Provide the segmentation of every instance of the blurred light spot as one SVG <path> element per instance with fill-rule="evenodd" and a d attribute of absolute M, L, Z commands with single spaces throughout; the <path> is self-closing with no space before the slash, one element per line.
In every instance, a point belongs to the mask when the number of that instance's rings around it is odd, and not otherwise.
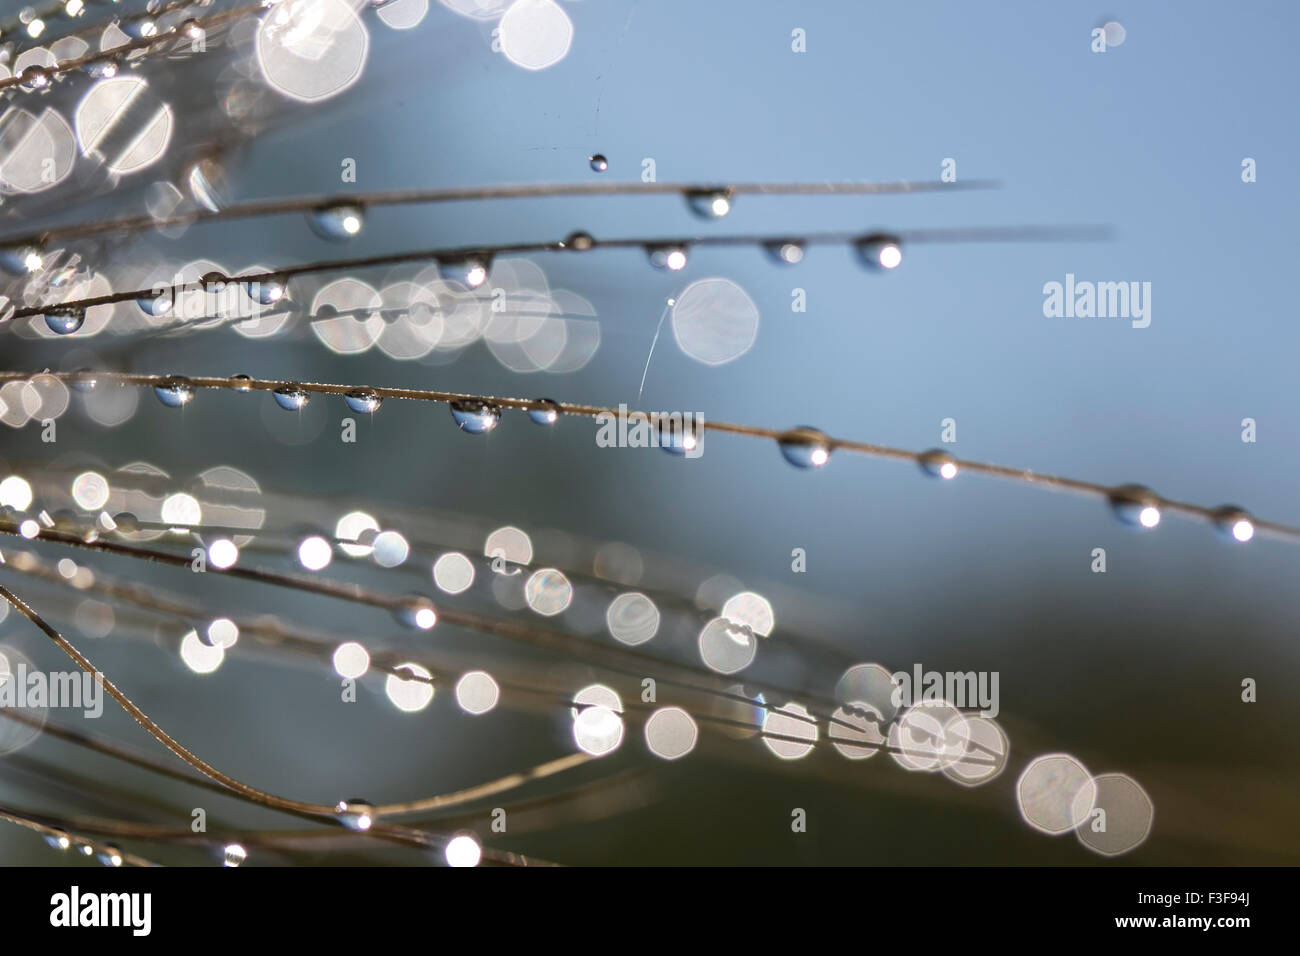
<path fill-rule="evenodd" d="M 281 0 L 264 17 L 256 35 L 256 60 L 268 85 L 286 97 L 308 102 L 321 100 L 337 95 L 359 79 L 367 59 L 369 40 L 368 31 L 349 5 L 341 0 Z"/>
<path fill-rule="evenodd" d="M 110 172 L 122 175 L 133 173 L 150 166 L 162 157 L 170 141 L 173 124 L 173 111 L 154 94 L 141 76 L 118 76 L 99 81 L 87 93 L 75 110 L 74 119 L 77 141 L 84 155 L 99 158 Z"/>
<path fill-rule="evenodd" d="M 721 365 L 735 360 L 749 351 L 756 339 L 760 314 L 756 305 L 739 285 L 726 278 L 706 278 L 692 283 L 681 293 L 672 309 L 672 327 L 676 341 L 683 352 L 695 360 L 708 365 Z"/>
<path fill-rule="evenodd" d="M 226 569 L 233 566 L 237 562 L 239 555 L 239 549 L 231 539 L 221 538 L 213 541 L 208 547 L 208 559 L 210 564 L 219 569 Z"/>
<path fill-rule="evenodd" d="M 1086 847 L 1104 856 L 1115 856 L 1129 852 L 1143 843 L 1150 834 L 1154 813 L 1154 806 L 1148 794 L 1135 780 L 1125 774 L 1110 773 L 1097 776 L 1093 781 L 1096 789 L 1095 802 L 1087 822 L 1076 829 L 1077 837 Z"/>
<path fill-rule="evenodd" d="M 611 635 L 621 643 L 634 646 L 645 642 L 654 637 L 658 630 L 661 618 L 660 613 L 653 601 L 645 595 L 637 592 L 620 594 L 610 604 L 606 613 L 606 623 Z"/>
<path fill-rule="evenodd" d="M 516 527 L 506 526 L 490 532 L 485 542 L 484 555 L 490 558 L 499 558 L 511 564 L 526 565 L 530 564 L 533 558 L 533 545 L 527 533 Z"/>
<path fill-rule="evenodd" d="M 946 736 L 957 741 L 962 752 L 943 769 L 944 776 L 966 786 L 977 786 L 988 782 L 1000 775 L 1006 765 L 1009 753 L 1009 744 L 1004 732 L 995 721 L 981 716 L 962 714 L 952 720 L 945 729 Z"/>
<path fill-rule="evenodd" d="M 80 508 L 89 511 L 94 511 L 103 508 L 109 497 L 109 485 L 106 479 L 98 473 L 91 471 L 81 473 L 75 478 L 72 485 L 72 495 L 74 500 Z"/>
<path fill-rule="evenodd" d="M 529 606 L 534 612 L 547 617 L 558 615 L 569 607 L 573 594 L 573 588 L 565 575 L 558 570 L 551 568 L 537 570 L 529 577 L 525 586 L 525 598 Z"/>
<path fill-rule="evenodd" d="M 436 561 L 432 571 L 434 581 L 439 588 L 448 594 L 460 594 L 469 588 L 473 583 L 475 576 L 474 566 L 464 554 L 457 552 L 450 552 L 443 555 Z"/>
<path fill-rule="evenodd" d="M 852 760 L 866 759 L 875 755 L 886 741 L 886 737 L 879 729 L 881 717 L 875 708 L 864 702 L 852 702 L 835 710 L 828 724 L 828 736 L 833 742 L 834 748 L 843 756 Z"/>
<path fill-rule="evenodd" d="M 301 542 L 298 549 L 298 559 L 301 565 L 308 570 L 317 571 L 327 567 L 332 559 L 332 548 L 329 542 L 321 536 L 311 536 Z"/>
<path fill-rule="evenodd" d="M 388 530 L 376 535 L 373 542 L 373 560 L 382 567 L 388 568 L 397 567 L 405 562 L 410 552 L 409 544 L 403 535 L 396 531 Z"/>
<path fill-rule="evenodd" d="M 406 679 L 391 673 L 386 680 L 385 691 L 389 699 L 398 709 L 408 713 L 422 711 L 434 698 L 434 688 L 431 682 L 432 674 L 422 666 L 412 663 L 404 663 L 396 666 L 395 670 L 411 674 L 415 679 Z"/>
<path fill-rule="evenodd" d="M 370 664 L 370 657 L 364 646 L 356 642 L 345 642 L 335 649 L 332 659 L 333 665 L 337 673 L 343 678 L 354 679 L 361 677 L 368 671 Z"/>
<path fill-rule="evenodd" d="M 516 0 L 504 14 L 498 25 L 501 52 L 511 63 L 529 70 L 540 70 L 559 62 L 569 51 L 573 34 L 573 25 L 567 14 L 552 0 Z"/>
<path fill-rule="evenodd" d="M 180 646 L 180 654 L 185 664 L 195 673 L 206 674 L 215 671 L 221 664 L 224 658 L 224 647 L 206 644 L 198 635 L 196 631 L 192 630 L 183 635 Z"/>
<path fill-rule="evenodd" d="M 763 743 L 777 756 L 783 759 L 799 759 L 811 752 L 818 737 L 818 727 L 805 707 L 796 703 L 789 703 L 780 708 L 767 711 L 763 725 Z"/>
<path fill-rule="evenodd" d="M 678 707 L 666 707 L 656 710 L 646 721 L 644 732 L 648 748 L 657 756 L 667 760 L 675 760 L 691 752 L 695 747 L 698 736 L 698 728 L 692 717 L 684 710 Z"/>
<path fill-rule="evenodd" d="M 346 542 L 361 542 L 365 532 L 378 532 L 379 526 L 376 520 L 366 512 L 354 511 L 342 516 L 336 524 L 334 537 L 340 542 L 339 547 L 346 554 L 352 557 L 364 557 L 369 555 L 373 549 L 371 544 L 363 543 L 342 543 Z"/>
<path fill-rule="evenodd" d="M 9 507 L 19 511 L 25 511 L 31 504 L 33 496 L 30 484 L 24 479 L 14 474 L 0 481 L 0 506 Z"/>
<path fill-rule="evenodd" d="M 488 712 L 497 705 L 500 694 L 499 687 L 491 675 L 483 671 L 473 671 L 463 675 L 456 685 L 455 692 L 458 704 L 468 713 L 478 715 Z"/>
<path fill-rule="evenodd" d="M 206 632 L 208 644 L 226 650 L 232 647 L 237 643 L 239 635 L 239 629 L 235 622 L 227 618 L 219 618 L 212 621 L 208 626 Z"/>
<path fill-rule="evenodd" d="M 196 526 L 202 524 L 202 509 L 197 499 L 187 493 L 175 493 L 167 497 L 163 502 L 161 510 L 161 522 L 175 526 Z"/>
<path fill-rule="evenodd" d="M 1052 754 L 1036 758 L 1029 764 L 1017 782 L 1017 801 L 1022 816 L 1029 825 L 1048 834 L 1057 835 L 1076 828 L 1086 820 L 1095 805 L 1097 786 L 1086 768 L 1072 756 L 1064 754 Z"/>
<path fill-rule="evenodd" d="M 746 626 L 757 636 L 765 637 L 770 635 L 774 627 L 774 613 L 769 601 L 761 595 L 754 592 L 743 592 L 733 596 L 722 606 L 721 615 L 736 624 Z"/>
<path fill-rule="evenodd" d="M 481 859 L 481 848 L 478 842 L 473 837 L 466 835 L 459 835 L 454 837 L 447 843 L 444 853 L 447 865 L 451 867 L 476 867 Z"/>
<path fill-rule="evenodd" d="M 596 705 L 583 709 L 574 720 L 573 731 L 575 742 L 580 749 L 595 756 L 603 756 L 615 750 L 621 742 L 623 733 L 623 722 L 617 714 L 608 708 Z"/>
<path fill-rule="evenodd" d="M 698 645 L 702 661 L 711 669 L 722 674 L 731 674 L 743 670 L 753 662 L 756 653 L 757 641 L 754 636 L 725 617 L 717 617 L 708 622 L 699 634 Z"/>

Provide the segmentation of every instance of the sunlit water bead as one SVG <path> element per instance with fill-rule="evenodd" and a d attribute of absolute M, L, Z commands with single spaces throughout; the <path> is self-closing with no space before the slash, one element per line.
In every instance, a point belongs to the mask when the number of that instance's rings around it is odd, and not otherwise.
<path fill-rule="evenodd" d="M 208 560 L 209 564 L 219 569 L 224 569 L 234 566 L 239 557 L 239 548 L 233 541 L 227 538 L 217 538 L 208 547 Z"/>
<path fill-rule="evenodd" d="M 363 800 L 357 799 L 341 801 L 336 805 L 335 812 L 337 819 L 346 827 L 353 830 L 363 832 L 369 830 L 375 819 L 375 809 L 373 805 Z"/>
<path fill-rule="evenodd" d="M 492 431 L 500 422 L 501 410 L 498 406 L 475 399 L 463 399 L 450 402 L 449 407 L 452 417 L 461 430 L 471 434 L 479 435 Z"/>
<path fill-rule="evenodd" d="M 649 262 L 653 267 L 670 271 L 680 271 L 686 267 L 688 260 L 687 248 L 680 244 L 646 246 L 646 252 Z"/>
<path fill-rule="evenodd" d="M 26 92 L 43 92 L 48 90 L 53 86 L 54 78 L 53 72 L 45 67 L 37 66 L 30 66 L 20 74 L 20 86 Z"/>
<path fill-rule="evenodd" d="M 538 425 L 547 426 L 554 424 L 559 419 L 561 412 L 561 406 L 555 400 L 544 398 L 536 400 L 528 410 L 528 415 L 531 421 Z"/>
<path fill-rule="evenodd" d="M 1228 505 L 1215 510 L 1213 520 L 1217 531 L 1228 540 L 1243 543 L 1249 542 L 1255 535 L 1255 523 L 1253 518 L 1245 511 L 1239 507 Z"/>
<path fill-rule="evenodd" d="M 120 867 L 123 862 L 123 856 L 120 849 L 110 844 L 107 844 L 100 847 L 96 852 L 96 857 L 101 864 L 111 867 Z"/>
<path fill-rule="evenodd" d="M 669 415 L 659 418 L 657 441 L 660 448 L 672 455 L 683 457 L 699 457 L 702 451 L 701 447 L 703 427 L 693 416 L 683 416 Z"/>
<path fill-rule="evenodd" d="M 440 278 L 445 282 L 458 283 L 470 289 L 477 289 L 485 283 L 491 268 L 492 256 L 486 253 L 476 253 L 457 258 L 437 259 L 437 270 Z"/>
<path fill-rule="evenodd" d="M 238 867 L 247 860 L 247 851 L 242 845 L 235 843 L 224 846 L 222 856 L 224 867 Z"/>
<path fill-rule="evenodd" d="M 163 405 L 172 408 L 180 408 L 191 402 L 194 396 L 194 390 L 190 382 L 182 376 L 169 376 L 154 387 L 155 394 Z"/>
<path fill-rule="evenodd" d="M 296 386 L 283 386 L 274 390 L 273 394 L 275 402 L 282 408 L 288 411 L 300 411 L 308 404 L 310 397 L 308 392 Z"/>
<path fill-rule="evenodd" d="M 1133 484 L 1113 488 L 1109 494 L 1109 500 L 1113 513 L 1123 524 L 1142 529 L 1153 529 L 1159 524 L 1161 517 L 1159 497 L 1152 491 L 1144 486 Z"/>
<path fill-rule="evenodd" d="M 44 256 L 41 249 L 34 245 L 0 247 L 0 267 L 12 275 L 21 276 L 35 272 L 42 268 L 44 261 Z"/>
<path fill-rule="evenodd" d="M 171 289 L 156 289 L 142 294 L 136 297 L 136 304 L 144 313 L 152 317 L 160 317 L 169 313 L 173 307 L 174 297 Z"/>
<path fill-rule="evenodd" d="M 262 305 L 274 305 L 284 299 L 287 291 L 287 281 L 281 276 L 271 276 L 244 282 L 244 288 L 250 298 Z"/>
<path fill-rule="evenodd" d="M 140 40 L 147 39 L 157 36 L 159 31 L 157 22 L 152 16 L 123 19 L 118 25 L 132 40 Z"/>
<path fill-rule="evenodd" d="M 375 390 L 366 388 L 350 390 L 344 396 L 345 403 L 350 410 L 358 414 L 373 414 L 381 406 L 383 399 Z"/>
<path fill-rule="evenodd" d="M 65 335 L 72 334 L 80 330 L 84 324 L 86 315 L 85 310 L 81 308 L 73 307 L 72 308 L 51 310 L 45 313 L 44 320 L 47 327 L 51 331 L 59 335 Z"/>
<path fill-rule="evenodd" d="M 607 171 L 609 164 L 607 158 L 602 154 L 597 153 L 589 156 L 589 165 L 592 170 L 596 172 L 603 172 Z"/>
<path fill-rule="evenodd" d="M 732 209 L 733 199 L 729 190 L 723 189 L 712 190 L 690 191 L 685 197 L 691 211 L 701 218 L 710 219 L 717 219 L 725 217 Z"/>
<path fill-rule="evenodd" d="M 365 213 L 361 205 L 353 203 L 333 203 L 317 207 L 309 213 L 308 220 L 311 227 L 316 234 L 326 239 L 338 242 L 347 241 L 360 233 L 364 226 Z"/>
<path fill-rule="evenodd" d="M 478 841 L 473 836 L 462 834 L 454 837 L 449 841 L 444 849 L 444 858 L 448 866 L 457 868 L 476 867 L 481 860 L 482 850 Z"/>
<path fill-rule="evenodd" d="M 93 79 L 110 79 L 117 76 L 120 70 L 120 62 L 116 56 L 109 56 L 91 60 L 85 63 L 81 67 L 82 72 Z"/>
<path fill-rule="evenodd" d="M 91 368 L 81 368 L 76 371 L 76 378 L 72 378 L 67 381 L 68 387 L 79 392 L 87 393 L 93 392 L 99 382 L 96 373 Z"/>
<path fill-rule="evenodd" d="M 831 450 L 829 437 L 820 431 L 808 426 L 799 426 L 784 433 L 778 440 L 780 451 L 787 461 L 797 467 L 804 469 L 824 466 L 829 459 Z"/>
<path fill-rule="evenodd" d="M 764 243 L 764 252 L 775 262 L 782 265 L 794 265 L 800 263 L 805 255 L 805 247 L 803 243 L 797 240 L 780 240 Z"/>
<path fill-rule="evenodd" d="M 918 458 L 918 462 L 922 470 L 929 476 L 947 480 L 951 480 L 957 476 L 959 469 L 955 458 L 943 450 L 935 449 L 922 453 Z"/>
<path fill-rule="evenodd" d="M 562 245 L 565 250 L 583 252 L 588 251 L 595 246 L 595 240 L 589 233 L 582 231 L 575 231 L 567 236 L 563 241 Z"/>
<path fill-rule="evenodd" d="M 237 374 L 231 377 L 231 389 L 240 393 L 248 393 L 252 391 L 252 377 L 246 374 Z"/>
<path fill-rule="evenodd" d="M 401 622 L 409 627 L 421 630 L 428 630 L 434 627 L 437 622 L 437 616 L 436 609 L 432 601 L 423 596 L 416 595 L 408 598 L 395 609 L 394 613 Z"/>
<path fill-rule="evenodd" d="M 62 851 L 69 849 L 72 844 L 71 839 L 67 833 L 61 830 L 56 829 L 44 834 L 45 841 L 51 848 Z"/>
<path fill-rule="evenodd" d="M 865 265 L 874 270 L 889 271 L 898 267 L 902 261 L 902 243 L 898 237 L 886 234 L 872 234 L 858 241 L 856 245 L 858 253 Z"/>

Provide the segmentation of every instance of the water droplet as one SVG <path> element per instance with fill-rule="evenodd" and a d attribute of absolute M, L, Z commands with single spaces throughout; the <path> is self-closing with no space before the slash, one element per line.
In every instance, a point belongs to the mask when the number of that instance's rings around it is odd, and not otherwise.
<path fill-rule="evenodd" d="M 272 276 L 256 280 L 251 280 L 245 283 L 245 290 L 250 297 L 262 305 L 273 305 L 281 301 L 285 296 L 287 289 L 287 284 L 284 278 L 280 276 Z"/>
<path fill-rule="evenodd" d="M 308 404 L 310 397 L 309 393 L 302 389 L 295 386 L 283 386 L 274 390 L 273 395 L 276 402 L 281 408 L 290 411 L 299 411 Z"/>
<path fill-rule="evenodd" d="M 373 389 L 361 388 L 349 391 L 344 396 L 345 402 L 350 410 L 359 414 L 373 414 L 382 405 L 382 398 Z"/>
<path fill-rule="evenodd" d="M 437 259 L 438 272 L 441 278 L 448 282 L 457 282 L 471 289 L 479 288 L 487 279 L 491 264 L 491 256 L 487 254 L 473 254 L 460 259 Z"/>
<path fill-rule="evenodd" d="M 48 90 L 53 82 L 52 72 L 40 66 L 32 66 L 24 70 L 20 76 L 20 84 L 23 90 L 30 92 L 38 92 Z"/>
<path fill-rule="evenodd" d="M 799 426 L 784 433 L 779 440 L 779 448 L 788 462 L 800 468 L 820 467 L 825 465 L 830 456 L 830 444 L 828 436 L 816 429 L 806 426 Z"/>
<path fill-rule="evenodd" d="M 497 406 L 474 399 L 464 399 L 450 402 L 450 410 L 453 418 L 462 431 L 472 434 L 484 434 L 494 429 L 500 421 L 501 409 Z"/>
<path fill-rule="evenodd" d="M 462 834 L 454 837 L 449 841 L 444 849 L 444 856 L 448 867 L 475 867 L 479 864 L 482 853 L 481 846 L 473 836 Z"/>
<path fill-rule="evenodd" d="M 803 243 L 797 240 L 779 240 L 763 244 L 765 251 L 775 262 L 784 265 L 792 265 L 801 262 L 805 254 L 805 248 Z"/>
<path fill-rule="evenodd" d="M 191 18 L 184 21 L 179 28 L 180 34 L 194 41 L 199 41 L 205 38 L 206 32 L 201 23 L 195 19 Z"/>
<path fill-rule="evenodd" d="M 901 240 L 895 236 L 884 234 L 872 234 L 858 241 L 857 248 L 860 256 L 869 268 L 888 271 L 900 266 L 902 259 Z"/>
<path fill-rule="evenodd" d="M 133 533 L 139 530 L 140 525 L 138 517 L 134 514 L 129 512 L 120 512 L 113 516 L 114 531 L 125 534 Z"/>
<path fill-rule="evenodd" d="M 187 405 L 193 398 L 194 393 L 193 388 L 187 379 L 181 376 L 169 376 L 162 382 L 155 386 L 155 394 L 166 407 L 178 408 Z"/>
<path fill-rule="evenodd" d="M 542 398 L 536 400 L 533 407 L 528 408 L 528 415 L 535 424 L 546 426 L 554 424 L 561 414 L 560 405 L 552 399 Z"/>
<path fill-rule="evenodd" d="M 229 278 L 219 271 L 211 271 L 204 274 L 199 281 L 202 288 L 206 291 L 211 292 L 223 290 Z"/>
<path fill-rule="evenodd" d="M 157 36 L 158 30 L 156 21 L 150 17 L 144 17 L 135 19 L 128 19 L 119 24 L 120 28 L 134 40 L 141 40 Z"/>
<path fill-rule="evenodd" d="M 1214 522 L 1217 529 L 1226 539 L 1240 543 L 1247 543 L 1254 537 L 1255 529 L 1254 519 L 1244 510 L 1236 506 L 1226 505 L 1216 510 L 1214 516 Z"/>
<path fill-rule="evenodd" d="M 674 414 L 660 417 L 658 428 L 658 445 L 670 454 L 681 456 L 698 457 L 698 452 L 702 438 L 702 430 L 693 417 L 688 415 L 678 416 Z"/>
<path fill-rule="evenodd" d="M 1148 488 L 1140 485 L 1126 485 L 1113 489 L 1110 493 L 1110 503 L 1117 518 L 1124 523 L 1138 528 L 1149 529 L 1156 527 L 1161 519 L 1158 496 Z"/>
<path fill-rule="evenodd" d="M 233 843 L 226 846 L 223 851 L 223 865 L 227 867 L 237 867 L 243 863 L 247 858 L 247 852 L 242 845 Z"/>
<path fill-rule="evenodd" d="M 0 267 L 11 274 L 17 276 L 27 275 L 40 269 L 43 264 L 43 256 L 39 247 L 32 245 L 24 245 L 0 248 Z"/>
<path fill-rule="evenodd" d="M 364 210 L 360 205 L 351 203 L 333 203 L 318 207 L 310 213 L 309 222 L 316 233 L 323 238 L 333 241 L 345 241 L 360 233 L 364 224 Z"/>
<path fill-rule="evenodd" d="M 589 234 L 582 231 L 576 231 L 568 236 L 563 242 L 564 248 L 571 251 L 589 251 L 595 244 L 595 239 Z"/>
<path fill-rule="evenodd" d="M 118 74 L 120 67 L 117 57 L 105 57 L 87 62 L 80 67 L 84 73 L 94 79 L 109 79 L 114 77 Z"/>
<path fill-rule="evenodd" d="M 959 469 L 954 457 L 941 449 L 934 449 L 919 455 L 919 463 L 924 472 L 932 476 L 948 480 L 956 477 Z"/>
<path fill-rule="evenodd" d="M 173 305 L 173 297 L 171 289 L 143 293 L 136 298 L 136 302 L 139 308 L 147 314 L 153 317 L 159 317 L 169 313 Z"/>
<path fill-rule="evenodd" d="M 687 249 L 682 245 L 664 245 L 662 246 L 648 246 L 646 250 L 651 265 L 657 268 L 672 271 L 679 271 L 687 265 Z"/>
<path fill-rule="evenodd" d="M 68 381 L 69 387 L 80 392 L 91 392 L 97 387 L 97 380 L 92 369 L 87 368 L 78 369 L 76 374 L 82 377 Z"/>
<path fill-rule="evenodd" d="M 75 333 L 82 328 L 85 320 L 85 310 L 80 308 L 68 308 L 70 309 L 52 310 L 46 313 L 44 317 L 46 326 L 55 334 L 64 335 Z"/>
<path fill-rule="evenodd" d="M 59 850 L 67 850 L 71 845 L 71 840 L 67 833 L 61 830 L 55 829 L 43 836 L 49 847 Z"/>
<path fill-rule="evenodd" d="M 252 380 L 251 376 L 244 374 L 237 374 L 232 376 L 233 390 L 242 393 L 249 393 L 252 389 L 251 384 Z"/>
<path fill-rule="evenodd" d="M 605 172 L 608 168 L 608 161 L 604 155 L 598 153 L 590 156 L 589 159 L 590 168 L 596 172 Z"/>
<path fill-rule="evenodd" d="M 702 191 L 693 191 L 686 193 L 686 199 L 690 208 L 697 216 L 707 219 L 716 219 L 724 217 L 732 210 L 732 198 L 729 190 L 704 190 Z"/>
<path fill-rule="evenodd" d="M 123 859 L 122 854 L 120 849 L 110 844 L 111 845 L 105 845 L 96 852 L 96 857 L 103 865 L 113 867 L 121 866 Z"/>
<path fill-rule="evenodd" d="M 336 813 L 340 822 L 347 828 L 357 831 L 365 831 L 370 828 L 374 820 L 374 806 L 364 800 L 355 799 L 339 802 L 336 807 Z"/>
<path fill-rule="evenodd" d="M 422 595 L 414 595 L 405 600 L 403 604 L 396 608 L 394 613 L 400 622 L 407 626 L 421 630 L 430 630 L 437 622 L 437 616 L 435 607 L 432 601 Z"/>

